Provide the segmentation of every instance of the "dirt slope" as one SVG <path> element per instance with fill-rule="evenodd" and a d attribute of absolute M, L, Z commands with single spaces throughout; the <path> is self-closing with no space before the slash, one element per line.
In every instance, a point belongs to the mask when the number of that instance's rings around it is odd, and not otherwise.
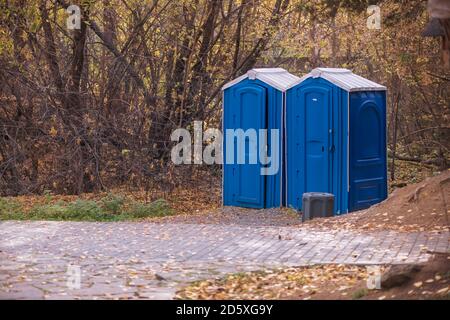
<path fill-rule="evenodd" d="M 387 200 L 368 209 L 333 218 L 311 220 L 306 223 L 311 226 L 326 226 L 336 228 L 355 228 L 367 230 L 385 230 L 387 229 L 401 231 L 439 231 L 448 230 L 450 226 L 449 221 L 450 217 L 450 169 L 436 176 L 428 178 L 421 182 L 397 189 L 389 196 Z"/>

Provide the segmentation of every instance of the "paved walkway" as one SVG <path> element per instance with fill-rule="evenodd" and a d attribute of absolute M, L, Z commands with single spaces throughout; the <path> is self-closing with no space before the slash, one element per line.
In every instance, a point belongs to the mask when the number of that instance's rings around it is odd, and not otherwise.
<path fill-rule="evenodd" d="M 450 233 L 399 233 L 391 232 L 363 233 L 335 230 L 314 230 L 299 226 L 291 227 L 187 224 L 129 223 L 51 222 L 8 222 L 0 222 L 0 299 L 31 298 L 47 299 L 56 298 L 82 299 L 91 298 L 144 298 L 159 299 L 171 298 L 179 285 L 188 281 L 219 276 L 225 273 L 283 266 L 296 266 L 320 263 L 378 264 L 423 262 L 429 258 L 429 252 L 449 252 Z"/>

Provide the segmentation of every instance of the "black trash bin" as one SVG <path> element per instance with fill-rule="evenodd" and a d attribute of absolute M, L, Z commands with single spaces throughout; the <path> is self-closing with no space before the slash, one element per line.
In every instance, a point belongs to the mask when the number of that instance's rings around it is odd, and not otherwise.
<path fill-rule="evenodd" d="M 302 199 L 303 203 L 302 204 L 303 211 L 302 218 L 302 222 L 315 218 L 320 217 L 329 217 L 333 216 L 334 200 L 334 195 L 329 193 L 313 192 L 303 193 Z"/>

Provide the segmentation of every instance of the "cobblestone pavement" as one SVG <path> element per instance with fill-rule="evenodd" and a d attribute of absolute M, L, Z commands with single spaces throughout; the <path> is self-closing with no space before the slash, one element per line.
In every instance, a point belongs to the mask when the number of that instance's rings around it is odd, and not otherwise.
<path fill-rule="evenodd" d="M 297 226 L 288 227 L 169 223 L 165 224 L 136 222 L 124 223 L 56 222 L 24 222 L 9 221 L 0 223 L 0 299 L 111 299 L 134 298 L 164 299 L 173 297 L 177 287 L 185 282 L 223 275 L 224 273 L 284 266 L 296 266 L 321 263 L 378 264 L 422 262 L 428 260 L 430 252 L 449 252 L 449 233 L 397 233 L 393 232 L 361 233 L 338 230 L 315 230 Z M 79 289 L 75 274 L 79 269 L 81 273 Z"/>

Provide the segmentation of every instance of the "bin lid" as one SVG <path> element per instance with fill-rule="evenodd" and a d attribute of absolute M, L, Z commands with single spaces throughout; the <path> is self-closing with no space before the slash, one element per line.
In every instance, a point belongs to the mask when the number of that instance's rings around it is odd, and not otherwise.
<path fill-rule="evenodd" d="M 250 70 L 245 74 L 229 82 L 222 87 L 222 91 L 248 78 L 249 79 L 253 80 L 257 79 L 273 87 L 282 92 L 284 92 L 294 84 L 301 79 L 282 68 L 256 68 Z"/>
<path fill-rule="evenodd" d="M 320 192 L 305 192 L 307 193 L 303 193 L 303 198 L 314 197 L 321 197 L 323 198 L 334 197 L 334 195 L 330 193 Z"/>

